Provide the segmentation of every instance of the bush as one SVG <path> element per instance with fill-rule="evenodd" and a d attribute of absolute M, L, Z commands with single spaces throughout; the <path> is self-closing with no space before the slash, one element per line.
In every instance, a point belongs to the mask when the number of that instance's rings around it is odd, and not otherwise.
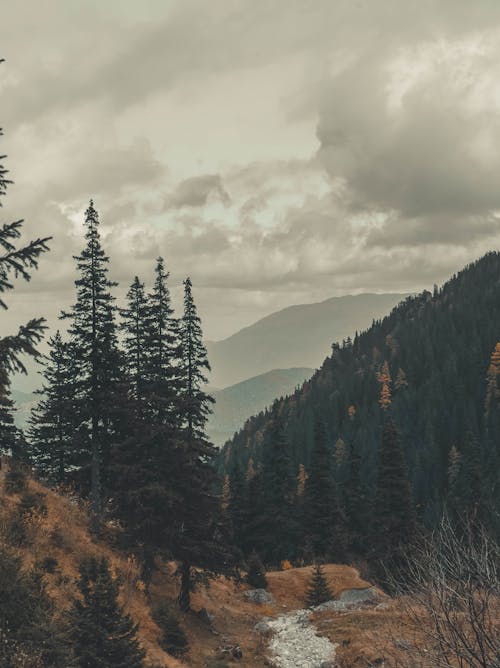
<path fill-rule="evenodd" d="M 153 613 L 153 619 L 162 631 L 162 637 L 160 641 L 160 646 L 169 654 L 176 657 L 181 656 L 187 652 L 189 648 L 189 644 L 186 636 L 180 625 L 178 617 L 171 604 L 167 602 L 163 602 L 154 608 Z"/>
<path fill-rule="evenodd" d="M 265 573 L 265 569 L 258 554 L 254 551 L 250 556 L 248 562 L 248 569 L 246 578 L 246 582 L 251 586 L 258 589 L 267 589 L 268 583 Z"/>

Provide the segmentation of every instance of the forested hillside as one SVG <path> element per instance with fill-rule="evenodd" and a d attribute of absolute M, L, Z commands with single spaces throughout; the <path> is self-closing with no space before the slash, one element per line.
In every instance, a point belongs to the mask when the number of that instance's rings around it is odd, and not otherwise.
<path fill-rule="evenodd" d="M 237 526 L 243 517 L 245 528 L 238 540 L 246 551 L 261 543 L 265 559 L 273 560 L 297 556 L 297 544 L 308 544 L 313 553 L 332 551 L 339 558 L 345 549 L 369 553 L 380 542 L 389 547 L 391 530 L 401 537 L 416 524 L 433 525 L 445 507 L 456 517 L 471 514 L 498 526 L 499 458 L 500 290 L 500 253 L 492 252 L 454 276 L 442 288 L 406 299 L 383 319 L 355 338 L 332 346 L 332 352 L 311 380 L 287 399 L 275 402 L 272 409 L 252 418 L 222 451 L 220 462 L 232 500 L 232 510 Z M 320 515 L 331 534 L 330 546 L 315 545 L 311 522 L 317 522 Z M 399 528 L 390 524 L 399 514 Z"/>

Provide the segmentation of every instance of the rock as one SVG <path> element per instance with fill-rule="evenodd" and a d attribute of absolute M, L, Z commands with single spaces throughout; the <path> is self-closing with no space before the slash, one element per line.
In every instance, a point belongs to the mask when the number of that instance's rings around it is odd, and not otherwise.
<path fill-rule="evenodd" d="M 340 596 L 339 599 L 341 602 L 358 604 L 373 601 L 378 597 L 376 590 L 373 586 L 368 588 L 360 589 L 352 589 L 343 591 Z"/>
<path fill-rule="evenodd" d="M 332 661 L 323 661 L 320 665 L 320 667 L 318 668 L 336 668 L 336 663 Z"/>
<path fill-rule="evenodd" d="M 262 620 L 255 624 L 254 629 L 255 632 L 261 635 L 268 635 L 272 633 L 272 629 L 268 621 L 264 620 Z"/>
<path fill-rule="evenodd" d="M 274 597 L 268 592 L 264 589 L 255 589 L 253 590 L 249 590 L 244 593 L 245 598 L 251 601 L 261 605 L 266 604 L 274 604 Z"/>

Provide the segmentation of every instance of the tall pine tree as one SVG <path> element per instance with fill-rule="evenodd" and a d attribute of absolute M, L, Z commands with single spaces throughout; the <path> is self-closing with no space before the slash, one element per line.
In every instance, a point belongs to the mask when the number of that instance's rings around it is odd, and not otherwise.
<path fill-rule="evenodd" d="M 90 470 L 90 493 L 92 506 L 94 530 L 98 530 L 103 510 L 102 467 L 108 455 L 116 420 L 116 408 L 120 403 L 120 391 L 123 387 L 121 358 L 118 348 L 115 321 L 116 308 L 111 290 L 116 284 L 109 279 L 108 259 L 101 245 L 98 214 L 91 200 L 85 215 L 86 245 L 81 254 L 75 258 L 80 276 L 75 282 L 77 296 L 76 301 L 70 312 L 63 313 L 62 317 L 71 319 L 69 331 L 78 363 L 78 418 L 81 426 L 80 431 L 85 437 L 82 448 L 87 457 Z"/>
<path fill-rule="evenodd" d="M 148 349 L 148 314 L 149 310 L 144 285 L 136 275 L 127 294 L 127 307 L 120 310 L 121 320 L 120 327 L 124 334 L 123 344 L 124 348 L 126 368 L 132 383 L 135 398 L 142 401 L 145 397 L 147 381 Z"/>

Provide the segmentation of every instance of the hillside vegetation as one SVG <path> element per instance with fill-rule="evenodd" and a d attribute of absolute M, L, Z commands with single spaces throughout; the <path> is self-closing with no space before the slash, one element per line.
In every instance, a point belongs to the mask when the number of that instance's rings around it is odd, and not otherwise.
<path fill-rule="evenodd" d="M 335 542 L 338 551 L 342 544 L 341 526 L 351 534 L 346 540 L 357 552 L 369 550 L 382 528 L 373 523 L 377 513 L 387 512 L 388 521 L 405 506 L 407 528 L 415 521 L 429 526 L 437 521 L 445 507 L 453 516 L 468 514 L 484 520 L 498 532 L 500 438 L 499 425 L 500 331 L 500 253 L 493 252 L 467 267 L 439 289 L 406 299 L 382 320 L 375 322 L 368 330 L 333 347 L 332 353 L 310 380 L 288 398 L 276 401 L 272 408 L 248 420 L 243 429 L 225 447 L 218 461 L 237 502 L 233 503 L 234 515 L 247 517 L 244 549 L 269 542 L 276 527 L 258 520 L 292 504 L 299 522 L 289 523 L 279 558 L 294 556 L 291 544 L 304 544 L 309 518 L 302 494 L 304 486 L 318 484 L 309 475 L 317 464 L 318 438 L 324 440 L 323 463 L 331 471 L 330 490 L 339 504 Z M 276 487 L 282 477 L 288 477 L 288 486 Z M 277 436 L 276 423 L 281 425 L 282 434 Z M 315 513 L 328 504 L 324 502 L 315 508 Z M 320 422 L 322 435 L 315 433 Z"/>

